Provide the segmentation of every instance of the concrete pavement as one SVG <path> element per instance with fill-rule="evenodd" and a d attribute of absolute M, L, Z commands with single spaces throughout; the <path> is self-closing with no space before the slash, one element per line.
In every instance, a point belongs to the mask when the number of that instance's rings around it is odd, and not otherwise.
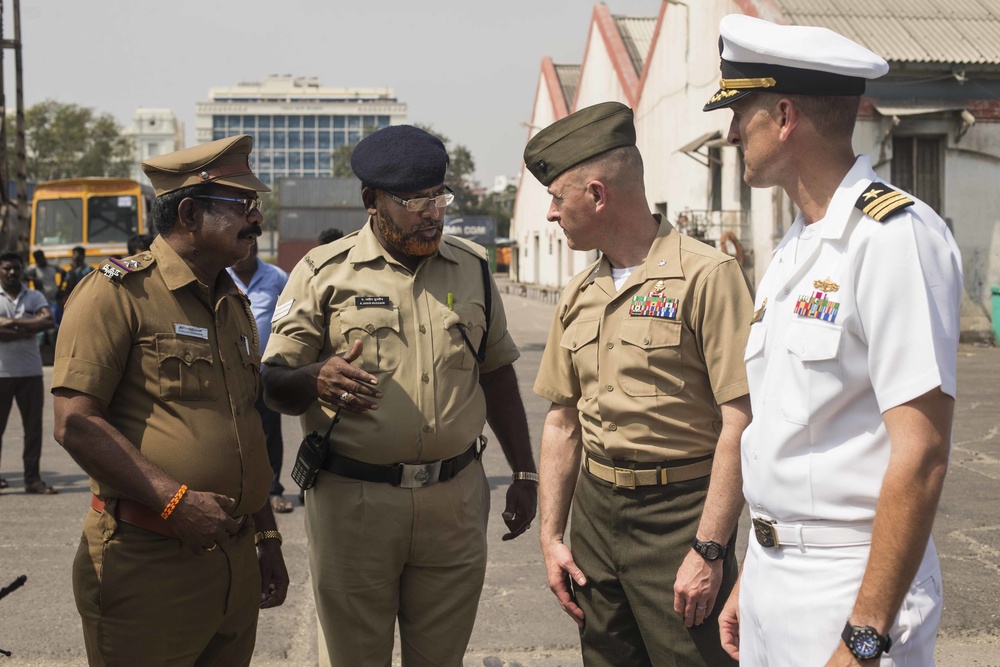
<path fill-rule="evenodd" d="M 934 531 L 944 570 L 945 608 L 938 648 L 938 665 L 943 667 L 1000 666 L 1000 520 L 996 516 L 1000 470 L 1000 349 L 963 346 L 959 361 L 959 393 L 952 464 Z M 58 487 L 61 494 L 51 497 L 26 496 L 22 491 L 20 456 L 22 429 L 15 409 L 5 434 L 0 473 L 12 483 L 0 496 L 0 587 L 8 585 L 18 574 L 28 575 L 27 585 L 0 601 L 0 648 L 13 651 L 13 658 L 0 657 L 0 665 L 61 666 L 86 665 L 81 632 L 71 590 L 71 563 L 79 541 L 81 523 L 90 499 L 86 476 L 52 439 L 52 407 L 45 411 L 45 442 L 42 460 L 43 479 Z M 510 472 L 494 439 L 484 458 L 492 490 L 489 565 L 477 622 L 465 661 L 466 666 L 579 667 L 580 662 L 575 624 L 561 612 L 547 588 L 537 540 L 537 524 L 513 542 L 501 542 L 504 527 L 500 517 Z M 301 510 L 277 517 L 292 586 L 285 606 L 262 612 L 254 665 L 299 667 L 317 664 L 316 631 Z M 517 368 L 536 453 L 546 404 L 530 392 L 553 312 L 553 305 L 508 294 L 505 299 L 510 328 L 522 352 Z M 287 488 L 295 489 L 288 476 L 301 435 L 296 418 L 285 418 L 286 461 L 283 474 Z M 46 387 L 51 381 L 51 369 L 46 368 Z"/>

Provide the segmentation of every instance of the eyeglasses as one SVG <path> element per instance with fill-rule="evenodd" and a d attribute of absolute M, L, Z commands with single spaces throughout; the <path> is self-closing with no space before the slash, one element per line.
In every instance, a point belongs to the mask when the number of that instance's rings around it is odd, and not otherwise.
<path fill-rule="evenodd" d="M 194 198 L 215 200 L 241 203 L 244 207 L 244 213 L 248 214 L 255 210 L 260 210 L 262 204 L 261 199 L 257 197 L 249 198 L 236 198 L 208 195 L 196 195 Z"/>
<path fill-rule="evenodd" d="M 384 191 L 392 200 L 402 205 L 410 212 L 420 212 L 426 209 L 428 205 L 432 203 L 438 209 L 443 209 L 452 203 L 455 199 L 455 195 L 451 189 L 445 185 L 447 192 L 430 198 L 426 197 L 407 199 L 403 199 L 387 191 Z"/>

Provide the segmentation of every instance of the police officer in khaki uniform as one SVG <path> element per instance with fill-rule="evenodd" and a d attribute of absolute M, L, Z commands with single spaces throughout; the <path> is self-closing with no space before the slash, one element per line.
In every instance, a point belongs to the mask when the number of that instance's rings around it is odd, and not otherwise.
<path fill-rule="evenodd" d="M 312 250 L 293 270 L 276 308 L 265 356 L 265 398 L 277 411 L 302 415 L 303 431 L 325 432 L 338 412 L 340 417 L 330 439 L 332 451 L 305 501 L 306 523 L 315 596 L 322 631 L 321 656 L 337 666 L 390 664 L 394 625 L 398 618 L 403 666 L 460 667 L 474 622 L 485 572 L 489 489 L 480 460 L 482 428 L 488 420 L 514 472 L 503 516 L 512 539 L 525 531 L 535 515 L 537 474 L 513 365 L 519 355 L 507 330 L 505 313 L 480 246 L 442 234 L 444 209 L 455 197 L 443 183 L 449 158 L 442 141 L 421 129 L 406 125 L 388 127 L 366 137 L 355 148 L 350 164 L 362 183 L 362 196 L 371 219 L 360 231 Z"/>
<path fill-rule="evenodd" d="M 90 665 L 248 665 L 254 648 L 258 608 L 281 605 L 289 583 L 267 497 L 271 476 L 260 420 L 254 407 L 259 382 L 257 334 L 249 303 L 224 269 L 245 256 L 262 231 L 258 192 L 268 189 L 249 169 L 252 139 L 245 134 L 154 158 L 142 164 L 157 194 L 152 216 L 160 235 L 148 251 L 122 260 L 111 259 L 81 282 L 69 300 L 56 353 L 53 380 L 56 438 L 91 477 L 93 496 L 74 566 L 74 589 Z"/>
<path fill-rule="evenodd" d="M 741 502 L 738 440 L 750 417 L 742 355 L 752 311 L 749 286 L 736 260 L 683 234 L 650 213 L 644 193 L 642 159 L 636 147 L 632 110 L 614 101 L 583 109 L 541 130 L 524 149 L 526 166 L 553 196 L 547 219 L 561 225 L 571 249 L 602 251 L 602 259 L 570 282 L 560 300 L 533 390 L 553 402 L 544 424 L 541 455 L 541 541 L 550 586 L 565 611 L 580 625 L 583 656 L 586 665 L 735 665 L 719 647 L 716 599 L 725 600 L 737 574 L 732 550 Z M 563 541 L 572 503 L 571 546 Z"/>

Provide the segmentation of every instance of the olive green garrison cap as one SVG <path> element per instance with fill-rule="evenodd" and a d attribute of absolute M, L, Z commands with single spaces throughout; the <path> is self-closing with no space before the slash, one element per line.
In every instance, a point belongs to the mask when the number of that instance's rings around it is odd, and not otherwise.
<path fill-rule="evenodd" d="M 561 174 L 576 165 L 600 154 L 616 148 L 636 145 L 636 137 L 632 109 L 618 102 L 605 102 L 579 110 L 559 120 L 540 131 L 528 143 L 524 152 L 524 160 L 527 167 L 537 180 L 547 187 Z"/>

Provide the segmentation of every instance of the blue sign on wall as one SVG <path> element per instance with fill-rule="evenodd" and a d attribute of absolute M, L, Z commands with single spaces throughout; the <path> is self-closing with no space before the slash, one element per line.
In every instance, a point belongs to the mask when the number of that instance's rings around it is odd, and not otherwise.
<path fill-rule="evenodd" d="M 460 216 L 456 217 L 446 216 L 444 223 L 444 233 L 469 240 L 484 246 L 494 246 L 496 241 L 496 228 L 495 219 L 491 216 Z"/>

